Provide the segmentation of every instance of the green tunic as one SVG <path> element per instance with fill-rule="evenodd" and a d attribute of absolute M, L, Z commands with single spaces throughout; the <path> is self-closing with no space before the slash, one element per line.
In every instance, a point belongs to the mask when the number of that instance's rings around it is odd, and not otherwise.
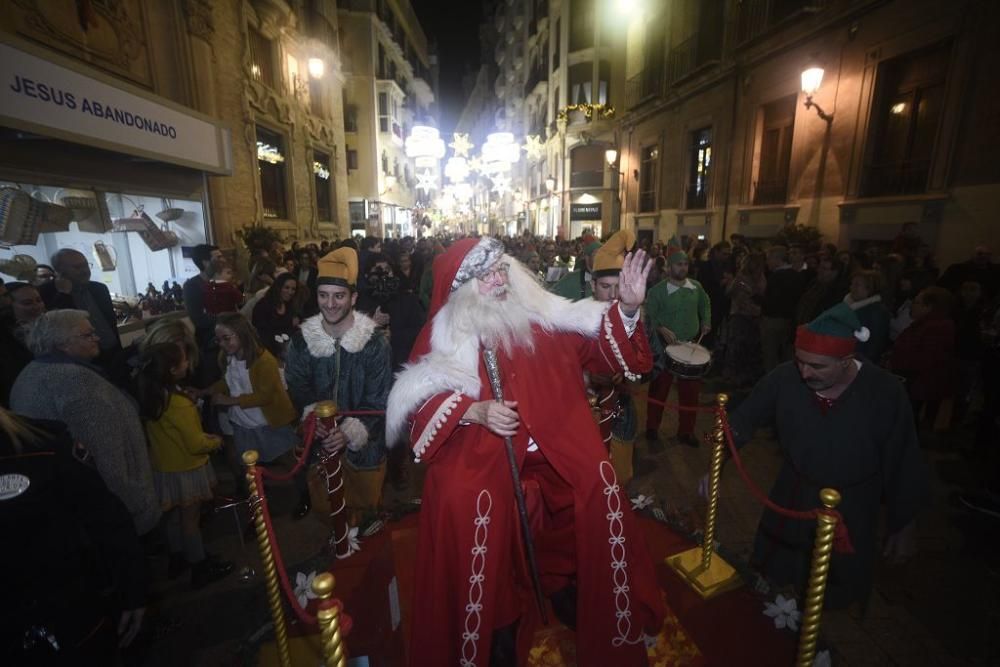
<path fill-rule="evenodd" d="M 685 285 L 671 291 L 672 284 L 668 280 L 663 280 L 648 291 L 645 305 L 646 317 L 651 335 L 655 334 L 658 326 L 666 326 L 676 335 L 679 341 L 690 341 L 697 338 L 702 324 L 711 324 L 711 308 L 709 296 L 698 281 L 688 278 Z"/>
<path fill-rule="evenodd" d="M 333 339 L 322 330 L 320 314 L 304 321 L 301 330 L 294 335 L 288 347 L 285 374 L 289 395 L 299 411 L 321 400 L 334 400 L 341 411 L 385 411 L 392 378 L 390 345 L 385 335 L 378 331 L 373 320 L 356 310 L 354 326 L 340 339 Z M 356 469 L 373 469 L 385 459 L 385 424 L 384 415 L 357 416 L 367 432 L 367 443 L 357 451 L 346 450 L 346 458 Z"/>
<path fill-rule="evenodd" d="M 929 496 L 928 476 L 918 443 L 912 412 L 903 386 L 896 377 L 870 363 L 863 363 L 850 387 L 826 411 L 800 377 L 793 363 L 784 363 L 764 377 L 729 417 L 738 445 L 747 443 L 759 425 L 775 424 L 784 461 L 770 495 L 771 501 L 792 510 L 810 510 L 821 506 L 818 495 L 824 486 L 840 491 L 843 500 L 837 509 L 845 519 L 855 554 L 833 554 L 826 595 L 827 607 L 844 607 L 855 601 L 868 601 L 879 544 L 877 533 L 881 503 L 886 505 L 886 535 L 890 535 L 910 523 Z M 753 562 L 773 584 L 793 584 L 804 593 L 813 546 L 815 522 L 783 518 L 765 509 L 755 539 Z"/>

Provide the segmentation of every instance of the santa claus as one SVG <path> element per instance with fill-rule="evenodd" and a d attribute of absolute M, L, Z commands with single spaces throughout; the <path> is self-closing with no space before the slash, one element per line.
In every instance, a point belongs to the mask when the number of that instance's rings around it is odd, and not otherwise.
<path fill-rule="evenodd" d="M 410 657 L 410 665 L 454 665 L 523 664 L 540 616 L 533 601 L 504 439 L 511 436 L 525 496 L 543 592 L 552 597 L 558 616 L 577 631 L 578 665 L 647 665 L 644 640 L 659 632 L 665 611 L 651 561 L 588 405 L 583 371 L 634 377 L 651 369 L 651 359 L 632 342 L 650 266 L 641 250 L 624 258 L 618 299 L 609 303 L 587 300 L 574 303 L 549 293 L 492 238 L 456 241 L 433 265 L 433 292 L 428 321 L 388 399 L 387 442 L 396 444 L 408 432 L 415 456 L 427 465 L 420 524 Z M 496 350 L 506 402 L 494 402 L 482 354 L 485 347 Z"/>

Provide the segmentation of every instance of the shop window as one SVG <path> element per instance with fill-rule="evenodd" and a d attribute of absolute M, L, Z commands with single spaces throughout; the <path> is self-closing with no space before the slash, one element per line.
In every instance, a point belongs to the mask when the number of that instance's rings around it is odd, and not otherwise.
<path fill-rule="evenodd" d="M 759 163 L 754 188 L 754 205 L 784 204 L 787 200 L 789 169 L 797 95 L 792 95 L 766 105 L 760 111 L 760 130 L 758 135 L 759 155 Z"/>
<path fill-rule="evenodd" d="M 356 149 L 346 148 L 346 161 L 348 170 L 358 170 L 358 152 Z"/>
<path fill-rule="evenodd" d="M 594 0 L 572 0 L 570 14 L 570 32 L 569 51 L 575 51 L 592 47 L 594 43 Z"/>
<path fill-rule="evenodd" d="M 332 221 L 333 197 L 334 190 L 331 178 L 330 158 L 328 154 L 318 151 L 313 151 L 312 171 L 314 179 L 317 207 L 317 216 L 320 221 Z"/>
<path fill-rule="evenodd" d="M 257 131 L 257 161 L 261 187 L 263 214 L 264 218 L 281 219 L 287 219 L 286 177 L 284 140 L 279 134 L 258 126 Z"/>
<path fill-rule="evenodd" d="M 182 305 L 168 297 L 154 299 L 140 304 L 136 297 L 146 293 L 150 283 L 162 294 L 165 282 L 169 291 L 175 281 L 179 286 L 199 271 L 186 256 L 192 246 L 207 242 L 204 208 L 197 194 L 193 200 L 95 190 L 66 184 L 21 182 L 17 184 L 0 181 L 0 187 L 20 188 L 39 201 L 60 205 L 72 204 L 73 218 L 61 231 L 40 232 L 34 245 L 16 245 L 16 254 L 30 256 L 36 263 L 49 264 L 52 253 L 63 248 L 79 251 L 87 258 L 91 271 L 91 279 L 106 285 L 111 293 L 118 324 L 135 321 L 144 309 L 156 314 L 181 309 Z M 0 271 L 0 282 L 13 280 L 15 276 Z M 156 185 L 150 181 L 148 188 L 155 191 Z"/>
<path fill-rule="evenodd" d="M 274 46 L 272 40 L 268 39 L 252 26 L 249 30 L 249 46 L 251 66 L 251 75 L 257 82 L 272 88 L 277 88 L 277 78 L 275 74 L 274 57 Z"/>
<path fill-rule="evenodd" d="M 705 209 L 707 205 L 707 196 L 710 180 L 712 161 L 712 128 L 703 128 L 692 133 L 692 143 L 690 153 L 690 162 L 688 186 L 686 200 L 686 209 Z"/>
<path fill-rule="evenodd" d="M 652 212 L 657 210 L 658 159 L 659 155 L 658 145 L 651 145 L 641 148 L 639 200 L 638 209 L 640 213 Z"/>
<path fill-rule="evenodd" d="M 946 80 L 951 44 L 944 43 L 890 60 L 879 66 L 876 79 L 877 86 L 872 113 L 869 156 L 865 171 L 862 191 L 865 196 L 901 195 L 926 192 L 933 152 L 938 139 L 944 102 Z"/>

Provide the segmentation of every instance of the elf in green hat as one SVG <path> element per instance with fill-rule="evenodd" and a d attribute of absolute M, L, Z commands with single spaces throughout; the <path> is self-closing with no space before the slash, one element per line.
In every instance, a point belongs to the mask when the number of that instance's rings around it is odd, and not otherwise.
<path fill-rule="evenodd" d="M 825 596 L 826 606 L 834 609 L 857 603 L 864 609 L 871 591 L 875 562 L 880 553 L 892 562 L 906 560 L 915 550 L 915 517 L 929 497 L 928 479 L 907 395 L 900 379 L 876 365 L 855 357 L 855 347 L 869 335 L 849 306 L 841 302 L 796 330 L 794 361 L 782 364 L 762 379 L 729 418 L 738 447 L 748 443 L 759 426 L 774 424 L 784 462 L 769 497 L 780 506 L 794 510 L 810 510 L 820 506 L 819 493 L 825 487 L 839 491 L 843 500 L 837 508 L 847 526 L 855 553 L 834 553 Z M 792 585 L 805 592 L 816 522 L 785 518 L 765 508 L 757 533 L 752 562 L 773 585 Z M 884 505 L 887 537 L 880 543 L 878 527 Z"/>
<path fill-rule="evenodd" d="M 677 248 L 667 256 L 667 277 L 648 292 L 646 304 L 646 321 L 655 362 L 654 375 L 649 390 L 649 397 L 659 403 L 650 402 L 647 407 L 646 436 L 651 453 L 662 452 L 663 446 L 659 439 L 659 430 L 664 409 L 661 403 L 667 399 L 675 377 L 666 364 L 666 347 L 678 343 L 698 341 L 711 330 L 711 308 L 709 296 L 699 282 L 688 277 L 689 261 L 688 254 Z M 702 380 L 677 377 L 679 403 L 682 407 L 696 407 Z M 698 440 L 694 433 L 696 414 L 692 411 L 684 411 L 679 414 L 677 441 L 692 447 L 698 447 Z"/>

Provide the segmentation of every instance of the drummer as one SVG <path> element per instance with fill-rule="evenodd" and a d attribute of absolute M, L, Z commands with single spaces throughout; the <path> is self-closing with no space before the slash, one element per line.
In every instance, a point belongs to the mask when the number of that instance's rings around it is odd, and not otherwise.
<path fill-rule="evenodd" d="M 688 277 L 689 257 L 683 250 L 676 250 L 667 257 L 667 277 L 648 292 L 646 304 L 646 325 L 651 337 L 652 348 L 657 357 L 648 398 L 661 402 L 666 400 L 675 378 L 666 359 L 666 346 L 698 341 L 711 330 L 709 296 L 699 282 Z M 658 436 L 664 407 L 649 401 L 647 408 L 646 436 L 651 454 L 663 451 L 663 445 Z M 679 403 L 683 407 L 697 407 L 701 380 L 677 377 Z M 677 441 L 692 447 L 699 446 L 694 431 L 696 414 L 692 411 L 680 411 Z"/>
<path fill-rule="evenodd" d="M 624 487 L 633 478 L 633 461 L 634 441 L 639 427 L 633 399 L 624 391 L 626 378 L 619 374 L 614 376 L 590 375 L 590 389 L 597 400 L 597 415 L 602 437 L 609 449 L 609 455 L 619 483 Z M 612 302 L 618 298 L 618 287 L 625 254 L 631 250 L 635 242 L 635 234 L 630 230 L 621 230 L 613 235 L 598 249 L 593 253 L 591 286 L 593 299 L 603 302 Z M 636 342 L 636 354 L 644 356 L 648 359 L 651 355 L 643 325 L 639 322 L 632 340 Z"/>

